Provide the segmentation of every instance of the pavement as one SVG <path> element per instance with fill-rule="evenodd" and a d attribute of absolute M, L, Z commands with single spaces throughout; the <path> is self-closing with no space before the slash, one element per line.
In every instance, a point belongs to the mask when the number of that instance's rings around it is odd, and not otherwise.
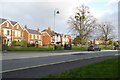
<path fill-rule="evenodd" d="M 44 57 L 54 56 L 61 55 L 68 55 L 73 54 L 86 53 L 94 53 L 99 52 L 99 51 L 81 51 L 77 50 L 79 51 L 69 50 L 66 50 L 62 51 L 50 51 L 44 52 L 46 51 L 41 52 L 35 51 L 37 52 L 7 52 L 2 54 L 2 58 L 0 59 L 4 60 L 15 59 L 20 59 L 31 58 Z M 117 50 L 103 50 L 101 51 L 100 52 L 116 51 Z"/>

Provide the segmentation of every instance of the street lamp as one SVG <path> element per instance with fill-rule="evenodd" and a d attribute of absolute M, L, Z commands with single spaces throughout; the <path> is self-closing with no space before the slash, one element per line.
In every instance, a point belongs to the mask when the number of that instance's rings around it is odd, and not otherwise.
<path fill-rule="evenodd" d="M 55 9 L 54 12 L 54 32 L 55 30 L 55 18 L 56 14 L 60 14 L 60 13 L 58 9 Z"/>
<path fill-rule="evenodd" d="M 54 12 L 54 32 L 55 30 L 55 20 L 56 14 L 60 14 L 60 13 L 58 9 L 55 9 Z M 55 39 L 54 42 L 55 44 Z"/>

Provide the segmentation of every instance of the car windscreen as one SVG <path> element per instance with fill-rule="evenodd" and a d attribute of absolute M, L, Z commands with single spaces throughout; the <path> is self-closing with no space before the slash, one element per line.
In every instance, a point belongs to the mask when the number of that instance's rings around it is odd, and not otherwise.
<path fill-rule="evenodd" d="M 94 46 L 94 48 L 100 48 L 98 46 Z"/>

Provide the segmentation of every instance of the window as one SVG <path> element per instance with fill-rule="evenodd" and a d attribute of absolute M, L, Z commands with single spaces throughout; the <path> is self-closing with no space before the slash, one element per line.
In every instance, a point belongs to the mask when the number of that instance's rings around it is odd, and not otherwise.
<path fill-rule="evenodd" d="M 10 35 L 10 31 L 8 29 L 7 34 L 8 35 Z"/>
<path fill-rule="evenodd" d="M 18 37 L 20 37 L 20 31 L 18 31 L 17 36 Z"/>
<path fill-rule="evenodd" d="M 35 35 L 35 39 L 37 39 L 37 35 Z"/>
<path fill-rule="evenodd" d="M 21 36 L 21 32 L 16 30 L 15 33 L 15 37 L 20 37 Z"/>
<path fill-rule="evenodd" d="M 34 35 L 32 33 L 32 39 L 34 39 Z"/>
<path fill-rule="evenodd" d="M 41 36 L 39 34 L 39 39 L 41 39 Z"/>

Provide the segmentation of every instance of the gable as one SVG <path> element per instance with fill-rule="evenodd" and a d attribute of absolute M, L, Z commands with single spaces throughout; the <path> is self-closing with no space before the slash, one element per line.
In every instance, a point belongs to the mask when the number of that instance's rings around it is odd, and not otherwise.
<path fill-rule="evenodd" d="M 52 37 L 46 32 L 42 32 L 42 33 L 43 36 L 47 36 Z"/>
<path fill-rule="evenodd" d="M 1 24 L 2 29 L 3 28 L 7 28 L 12 29 L 12 26 L 10 22 L 8 21 L 4 22 L 6 23 Z"/>
<path fill-rule="evenodd" d="M 23 30 L 20 24 L 16 24 L 13 28 L 15 30 Z"/>

